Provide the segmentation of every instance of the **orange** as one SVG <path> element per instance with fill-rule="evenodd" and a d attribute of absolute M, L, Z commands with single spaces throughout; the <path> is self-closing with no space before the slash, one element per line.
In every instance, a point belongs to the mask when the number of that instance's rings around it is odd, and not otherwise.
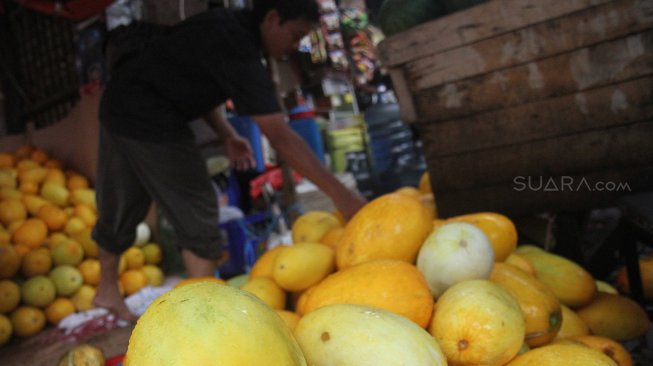
<path fill-rule="evenodd" d="M 29 181 L 22 181 L 19 185 L 19 191 L 26 195 L 32 195 L 37 194 L 39 190 L 39 186 L 38 183 L 33 182 Z"/>
<path fill-rule="evenodd" d="M 47 226 L 49 230 L 54 231 L 58 231 L 64 228 L 67 222 L 68 218 L 64 210 L 53 204 L 47 203 L 40 208 L 37 215 Z"/>
<path fill-rule="evenodd" d="M 11 235 L 8 230 L 0 226 L 0 244 L 10 244 Z"/>
<path fill-rule="evenodd" d="M 305 314 L 322 306 L 333 304 L 354 304 L 374 306 L 385 309 L 406 317 L 422 327 L 426 327 L 431 319 L 434 302 L 427 283 L 423 275 L 415 265 L 399 260 L 378 260 L 362 263 L 333 273 L 305 292 L 306 296 L 305 300 L 298 300 L 298 313 Z"/>
<path fill-rule="evenodd" d="M 413 263 L 423 242 L 432 230 L 433 226 L 432 222 L 433 218 L 429 212 L 419 201 L 405 195 L 390 193 L 375 199 L 361 208 L 347 224 L 336 251 L 337 266 L 341 269 L 361 263 L 378 259 L 395 259 Z"/>
<path fill-rule="evenodd" d="M 489 238 L 495 253 L 495 261 L 502 262 L 515 250 L 517 243 L 517 232 L 514 223 L 507 217 L 501 214 L 492 212 L 482 212 L 452 217 L 447 220 L 451 222 L 461 221 L 473 224 L 479 227 Z"/>
<path fill-rule="evenodd" d="M 11 337 L 13 333 L 13 327 L 10 320 L 4 315 L 0 314 L 0 346 L 1 346 L 8 342 Z"/>
<path fill-rule="evenodd" d="M 23 194 L 20 190 L 13 188 L 0 187 L 0 200 L 5 200 L 10 199 L 17 200 L 21 200 L 23 196 Z"/>
<path fill-rule="evenodd" d="M 78 217 L 89 227 L 93 227 L 97 220 L 97 216 L 94 210 L 90 207 L 84 204 L 78 204 L 74 206 L 74 216 Z"/>
<path fill-rule="evenodd" d="M 9 279 L 13 277 L 18 271 L 20 267 L 21 263 L 21 259 L 19 255 L 16 251 L 14 247 L 10 245 L 2 244 L 4 245 L 0 245 L 0 279 Z"/>
<path fill-rule="evenodd" d="M 27 210 L 24 204 L 20 200 L 14 199 L 5 199 L 0 202 L 0 222 L 5 225 L 9 225 L 13 222 L 25 220 L 27 217 Z"/>
<path fill-rule="evenodd" d="M 18 170 L 18 180 L 21 182 L 29 181 L 38 184 L 42 183 L 46 177 L 48 172 L 48 169 L 38 166 L 36 167 L 32 167 Z"/>
<path fill-rule="evenodd" d="M 148 278 L 141 270 L 137 269 L 128 269 L 120 275 L 120 282 L 123 287 L 125 295 L 130 295 L 138 291 L 144 287 L 148 285 Z"/>
<path fill-rule="evenodd" d="M 0 153 L 0 168 L 10 168 L 14 166 L 16 161 L 16 159 L 14 155 L 10 153 Z"/>
<path fill-rule="evenodd" d="M 89 183 L 87 179 L 83 176 L 78 174 L 74 174 L 69 177 L 66 184 L 67 188 L 71 191 L 82 188 L 89 188 Z"/>
<path fill-rule="evenodd" d="M 45 314 L 47 321 L 54 325 L 58 324 L 60 321 L 69 315 L 75 313 L 76 309 L 75 305 L 71 299 L 63 297 L 58 297 L 49 305 L 45 309 Z"/>
<path fill-rule="evenodd" d="M 222 279 L 215 277 L 190 277 L 192 278 L 187 278 L 178 282 L 175 286 L 175 288 L 198 282 L 205 282 L 205 281 L 226 285 L 226 281 Z"/>
<path fill-rule="evenodd" d="M 274 263 L 278 254 L 287 246 L 283 245 L 280 245 L 268 250 L 261 255 L 256 261 L 252 267 L 250 271 L 250 279 L 260 277 L 267 277 L 271 278 L 274 266 Z"/>
<path fill-rule="evenodd" d="M 46 162 L 49 158 L 47 153 L 43 150 L 38 148 L 34 148 L 29 155 L 31 160 L 38 162 L 36 163 L 42 164 Z"/>
<path fill-rule="evenodd" d="M 47 236 L 48 230 L 47 226 L 44 221 L 38 218 L 30 218 L 23 222 L 13 234 L 12 239 L 15 244 L 22 244 L 34 249 L 42 246 L 45 242 Z"/>
<path fill-rule="evenodd" d="M 154 265 L 148 264 L 143 266 L 140 270 L 145 274 L 148 280 L 148 284 L 152 286 L 161 286 L 164 281 L 164 275 L 162 270 L 158 267 Z"/>
<path fill-rule="evenodd" d="M 50 252 L 47 248 L 38 248 L 27 253 L 23 258 L 21 267 L 21 271 L 24 276 L 28 277 L 33 277 L 39 275 L 47 275 L 52 267 L 52 261 L 51 257 Z"/>
<path fill-rule="evenodd" d="M 99 253 L 97 242 L 92 238 L 92 230 L 91 226 L 73 234 L 72 237 L 74 240 L 81 244 L 84 252 L 84 256 L 88 258 L 97 258 Z"/>
<path fill-rule="evenodd" d="M 127 249 L 122 255 L 124 256 L 126 263 L 126 269 L 137 269 L 142 268 L 145 263 L 145 257 L 142 250 L 140 248 L 132 246 Z"/>
<path fill-rule="evenodd" d="M 80 218 L 76 216 L 71 216 L 68 220 L 64 228 L 64 232 L 70 236 L 72 236 L 76 234 L 81 232 L 88 227 L 84 221 Z"/>
<path fill-rule="evenodd" d="M 335 227 L 337 228 L 333 228 L 326 233 L 320 240 L 321 243 L 329 246 L 335 250 L 336 250 L 340 239 L 342 236 L 344 232 L 344 228 L 342 227 Z"/>
<path fill-rule="evenodd" d="M 161 249 L 157 244 L 153 243 L 149 243 L 141 248 L 144 256 L 145 264 L 159 264 L 162 259 L 162 253 Z"/>
<path fill-rule="evenodd" d="M 615 361 L 618 366 L 633 366 L 633 360 L 630 354 L 623 345 L 615 341 L 605 337 L 590 335 L 586 335 L 573 338 L 573 339 L 601 352 Z"/>
<path fill-rule="evenodd" d="M 32 306 L 21 306 L 11 313 L 10 318 L 15 334 L 22 337 L 27 337 L 35 335 L 45 327 L 46 323 L 46 318 L 44 313 L 42 310 Z"/>
<path fill-rule="evenodd" d="M 101 270 L 100 264 L 99 260 L 95 259 L 86 259 L 79 264 L 77 268 L 82 275 L 85 284 L 94 286 L 98 286 L 100 282 Z"/>
<path fill-rule="evenodd" d="M 16 308 L 20 302 L 21 297 L 20 294 L 20 288 L 15 282 L 8 280 L 0 280 L 0 313 L 6 314 L 10 312 Z"/>
<path fill-rule="evenodd" d="M 50 159 L 43 163 L 43 167 L 47 168 L 51 168 L 62 169 L 63 165 L 59 160 L 55 159 Z"/>
<path fill-rule="evenodd" d="M 259 277 L 248 280 L 249 281 L 242 285 L 240 289 L 252 293 L 273 309 L 281 309 L 285 308 L 286 298 L 286 294 L 283 289 L 278 286 L 272 279 L 265 277 Z"/>
<path fill-rule="evenodd" d="M 39 168 L 40 164 L 30 159 L 22 159 L 16 164 L 16 168 L 18 171 L 31 169 L 34 168 Z"/>
<path fill-rule="evenodd" d="M 46 241 L 46 243 L 50 250 L 53 250 L 57 245 L 62 243 L 70 239 L 67 235 L 61 232 L 54 232 L 49 235 L 49 236 Z"/>
<path fill-rule="evenodd" d="M 66 185 L 66 178 L 64 174 L 60 169 L 55 168 L 51 168 L 47 170 L 47 172 L 46 176 L 44 180 L 44 183 L 52 183 L 64 186 Z"/>
<path fill-rule="evenodd" d="M 96 289 L 89 285 L 83 284 L 71 298 L 75 306 L 78 311 L 84 311 L 89 310 L 95 308 L 95 306 L 92 302 L 96 294 Z"/>
<path fill-rule="evenodd" d="M 38 212 L 42 206 L 49 202 L 37 195 L 24 195 L 21 201 L 26 208 L 27 212 L 33 216 L 37 216 Z"/>
<path fill-rule="evenodd" d="M 16 252 L 17 252 L 21 259 L 22 262 L 22 260 L 26 254 L 30 252 L 32 249 L 29 247 L 23 244 L 16 244 L 18 245 L 13 245 L 14 248 Z"/>
<path fill-rule="evenodd" d="M 72 239 L 68 239 L 54 247 L 51 252 L 54 265 L 56 266 L 65 265 L 77 266 L 83 260 L 84 254 L 82 246 L 76 241 Z"/>

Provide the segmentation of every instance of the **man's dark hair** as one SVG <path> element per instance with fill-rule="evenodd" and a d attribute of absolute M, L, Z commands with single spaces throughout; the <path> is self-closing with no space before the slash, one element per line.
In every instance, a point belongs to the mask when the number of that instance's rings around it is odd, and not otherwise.
<path fill-rule="evenodd" d="M 291 20 L 302 18 L 312 23 L 316 23 L 319 22 L 319 15 L 318 6 L 315 0 L 254 0 L 252 10 L 254 20 L 258 25 L 262 22 L 266 14 L 271 10 L 276 9 L 280 16 L 282 23 Z"/>

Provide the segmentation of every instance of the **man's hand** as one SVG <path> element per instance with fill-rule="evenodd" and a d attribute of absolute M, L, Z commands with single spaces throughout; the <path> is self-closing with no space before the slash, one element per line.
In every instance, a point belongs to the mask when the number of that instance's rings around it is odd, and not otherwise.
<path fill-rule="evenodd" d="M 250 143 L 245 139 L 239 136 L 233 136 L 225 141 L 226 149 L 227 154 L 232 166 L 237 170 L 246 170 L 255 168 L 256 162 L 253 156 L 253 152 Z"/>

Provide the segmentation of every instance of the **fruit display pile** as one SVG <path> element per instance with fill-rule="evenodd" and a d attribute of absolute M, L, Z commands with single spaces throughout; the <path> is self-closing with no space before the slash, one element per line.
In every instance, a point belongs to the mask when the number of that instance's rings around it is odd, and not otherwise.
<path fill-rule="evenodd" d="M 272 248 L 262 255 L 248 274 L 228 280 L 226 285 L 217 281 L 195 281 L 176 288 L 155 300 L 141 317 L 132 333 L 125 365 L 363 365 L 580 365 L 633 365 L 633 359 L 622 342 L 640 338 L 651 326 L 646 313 L 639 305 L 607 284 L 596 280 L 578 264 L 533 245 L 517 245 L 517 231 L 509 218 L 496 213 L 486 212 L 435 220 L 435 208 L 426 177 L 419 188 L 408 187 L 372 200 L 347 223 L 336 213 L 313 211 L 300 216 L 292 226 L 293 243 Z"/>
<path fill-rule="evenodd" d="M 100 280 L 100 266 L 97 243 L 91 237 L 92 228 L 96 220 L 95 192 L 87 178 L 74 170 L 65 168 L 61 162 L 51 157 L 44 150 L 25 145 L 12 152 L 0 152 L 0 346 L 8 342 L 12 336 L 27 337 L 37 334 L 49 324 L 56 325 L 68 315 L 93 308 L 93 298 Z M 155 265 L 161 262 L 161 250 L 158 245 L 147 241 L 149 237 L 142 236 L 121 256 L 119 284 L 124 295 L 130 295 L 148 284 L 157 285 L 162 283 L 164 278 L 162 270 Z"/>

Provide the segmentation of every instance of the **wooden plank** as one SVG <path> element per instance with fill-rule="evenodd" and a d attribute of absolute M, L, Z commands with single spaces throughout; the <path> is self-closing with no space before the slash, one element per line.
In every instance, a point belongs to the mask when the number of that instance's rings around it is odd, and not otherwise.
<path fill-rule="evenodd" d="M 544 100 L 519 106 L 475 115 L 470 117 L 433 123 L 416 124 L 423 143 L 429 150 L 429 154 L 432 159 L 444 156 L 515 144 L 522 144 L 533 141 L 595 129 L 606 128 L 640 121 L 653 119 L 653 76 L 633 80 L 587 91 Z"/>
<path fill-rule="evenodd" d="M 413 96 L 409 89 L 403 69 L 398 68 L 396 69 L 390 69 L 389 72 L 393 82 L 393 88 L 396 96 L 401 107 L 400 112 L 400 116 L 404 122 L 410 123 L 417 120 L 417 116 Z"/>
<path fill-rule="evenodd" d="M 467 213 L 483 211 L 491 211 L 500 212 L 512 217 L 550 212 L 573 211 L 579 211 L 610 206 L 614 204 L 614 200 L 622 196 L 639 192 L 649 191 L 653 185 L 653 166 L 650 162 L 645 165 L 620 168 L 573 175 L 550 177 L 554 183 L 549 185 L 549 189 L 540 188 L 539 182 L 534 183 L 532 187 L 537 189 L 530 189 L 518 191 L 512 182 L 461 191 L 444 191 L 436 189 L 435 195 L 438 206 L 438 211 L 441 217 L 449 217 Z M 431 171 L 436 168 L 432 166 Z M 432 173 L 432 182 L 434 178 Z"/>
<path fill-rule="evenodd" d="M 522 64 L 624 36 L 628 34 L 642 31 L 653 27 L 653 0 L 624 0 L 600 5 L 492 38 L 409 62 L 402 67 L 406 70 L 406 77 L 412 82 L 414 90 L 424 90 L 448 82 Z M 647 3 L 651 13 L 647 16 L 639 10 Z"/>
<path fill-rule="evenodd" d="M 611 0 L 494 0 L 451 15 L 428 22 L 389 38 L 380 43 L 378 47 L 381 62 L 387 67 L 392 67 L 433 54 L 523 28 L 527 26 L 575 12 L 610 1 Z"/>
<path fill-rule="evenodd" d="M 597 45 L 508 69 L 493 72 L 461 81 L 450 83 L 418 93 L 415 98 L 419 120 L 445 120 L 475 114 L 481 112 L 514 106 L 538 100 L 559 96 L 653 74 L 653 29 L 647 31 Z"/>
<path fill-rule="evenodd" d="M 644 122 L 563 136 L 517 145 L 513 145 L 437 158 L 432 155 L 435 150 L 432 146 L 424 145 L 426 159 L 431 167 L 438 170 L 434 174 L 438 188 L 447 191 L 477 188 L 504 182 L 512 182 L 515 177 L 548 175 L 555 176 L 604 169 L 645 164 L 653 161 L 653 150 L 650 145 L 653 140 L 653 121 Z"/>

